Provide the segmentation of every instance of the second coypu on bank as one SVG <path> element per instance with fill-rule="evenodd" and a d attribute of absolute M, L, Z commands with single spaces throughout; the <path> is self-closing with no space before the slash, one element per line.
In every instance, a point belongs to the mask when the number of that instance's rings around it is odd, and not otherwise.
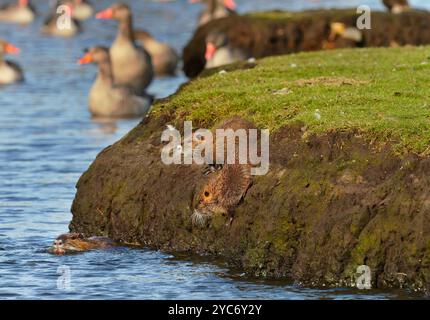
<path fill-rule="evenodd" d="M 49 253 L 59 255 L 83 252 L 99 249 L 106 249 L 115 246 L 115 243 L 111 239 L 103 237 L 95 237 L 85 238 L 84 234 L 78 233 L 69 233 L 61 235 L 54 240 L 53 244 L 48 251 Z"/>
<path fill-rule="evenodd" d="M 237 139 L 235 142 L 235 164 L 227 164 L 227 149 L 224 143 L 224 163 L 220 170 L 211 175 L 202 189 L 199 193 L 197 204 L 192 214 L 192 220 L 195 225 L 203 226 L 211 216 L 219 214 L 224 215 L 230 215 L 230 224 L 232 220 L 232 213 L 234 209 L 241 201 L 252 184 L 251 166 L 249 158 L 245 164 L 239 164 L 239 149 Z M 224 122 L 213 130 L 221 129 L 226 130 L 230 129 L 236 132 L 239 130 L 245 130 L 248 134 L 250 129 L 255 129 L 255 126 L 250 122 L 239 117 L 235 117 Z M 213 155 L 215 160 L 217 142 L 215 138 L 213 142 Z M 195 141 L 194 145 L 200 143 Z"/>

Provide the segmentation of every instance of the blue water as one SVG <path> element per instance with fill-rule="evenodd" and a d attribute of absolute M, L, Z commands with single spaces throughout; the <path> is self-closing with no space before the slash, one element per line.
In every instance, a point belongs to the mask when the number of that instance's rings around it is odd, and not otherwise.
<path fill-rule="evenodd" d="M 116 24 L 109 21 L 90 20 L 84 23 L 84 33 L 73 39 L 67 40 L 42 36 L 38 31 L 44 17 L 40 17 L 31 26 L 22 27 L 0 24 L 0 36 L 22 48 L 22 55 L 12 58 L 25 69 L 26 83 L 0 88 L 0 299 L 243 299 L 253 298 L 270 299 L 370 299 L 413 298 L 413 295 L 390 291 L 353 291 L 342 289 L 308 289 L 280 281 L 266 281 L 248 279 L 239 272 L 228 269 L 222 262 L 200 257 L 179 257 L 143 249 L 118 248 L 70 256 L 57 257 L 46 254 L 46 249 L 57 235 L 66 232 L 71 219 L 70 208 L 75 192 L 75 183 L 103 148 L 115 142 L 137 124 L 138 120 L 126 120 L 100 123 L 91 119 L 87 107 L 87 94 L 96 70 L 93 66 L 79 67 L 75 63 L 85 48 L 94 45 L 110 45 L 116 31 Z M 135 10 L 135 26 L 149 30 L 158 38 L 169 43 L 180 51 L 191 36 L 200 9 L 199 5 L 189 5 L 186 0 L 163 3 L 147 1 L 128 1 Z M 339 1 L 236 0 L 241 12 L 279 8 L 291 10 L 339 6 Z M 158 97 L 164 97 L 171 94 L 187 79 L 181 74 L 174 78 L 157 79 L 149 89 Z M 378 1 L 342 1 L 348 7 L 367 3 L 376 9 L 382 9 Z M 48 1 L 34 1 L 39 12 L 46 12 Z M 103 9 L 114 1 L 97 0 L 97 9 Z M 417 5 L 421 1 L 411 1 Z"/>

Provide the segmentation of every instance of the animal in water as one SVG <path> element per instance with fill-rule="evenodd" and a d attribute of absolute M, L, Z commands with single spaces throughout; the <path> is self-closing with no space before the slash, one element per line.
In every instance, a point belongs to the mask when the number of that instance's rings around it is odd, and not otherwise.
<path fill-rule="evenodd" d="M 213 31 L 207 35 L 206 39 L 206 43 L 205 58 L 206 62 L 205 67 L 206 69 L 218 67 L 246 60 L 251 58 L 251 54 L 242 49 L 235 47 L 230 44 L 228 36 L 224 32 Z"/>
<path fill-rule="evenodd" d="M 0 8 L 0 22 L 4 22 L 21 24 L 25 25 L 31 23 L 35 19 L 36 13 L 34 8 L 31 4 L 29 0 L 17 0 L 15 4 L 11 4 L 4 6 Z"/>
<path fill-rule="evenodd" d="M 92 5 L 89 1 L 85 0 L 70 0 L 69 2 L 73 8 L 72 12 L 72 16 L 74 19 L 82 21 L 82 20 L 86 20 L 90 18 L 94 15 L 94 9 Z"/>
<path fill-rule="evenodd" d="M 383 0 L 383 4 L 390 10 L 390 12 L 397 14 L 401 13 L 405 11 L 408 11 L 410 8 L 408 1 L 409 0 Z"/>
<path fill-rule="evenodd" d="M 41 33 L 52 36 L 68 38 L 76 36 L 78 33 L 82 32 L 82 28 L 80 22 L 73 17 L 73 5 L 71 1 L 57 1 L 55 6 L 51 7 L 51 12 L 45 20 L 41 29 Z"/>
<path fill-rule="evenodd" d="M 112 19 L 118 21 L 119 25 L 117 36 L 110 49 L 114 77 L 117 84 L 130 86 L 134 90 L 136 94 L 143 94 L 152 81 L 154 74 L 153 66 L 151 57 L 147 51 L 142 47 L 136 45 L 133 27 L 132 13 L 128 5 L 122 3 L 118 3 L 96 14 L 96 18 L 101 19 Z"/>
<path fill-rule="evenodd" d="M 232 220 L 232 215 L 235 208 L 245 196 L 252 183 L 251 167 L 252 167 L 247 155 L 247 159 L 246 163 L 239 163 L 239 146 L 240 140 L 236 139 L 235 142 L 234 156 L 235 160 L 233 164 L 228 162 L 228 152 L 233 152 L 227 148 L 225 142 L 222 143 L 224 155 L 224 162 L 219 170 L 212 173 L 198 195 L 198 200 L 191 217 L 194 224 L 200 226 L 204 226 L 212 216 L 220 214 L 230 216 L 230 224 Z M 239 117 L 233 117 L 215 128 L 215 132 L 220 129 L 227 130 L 232 130 L 236 133 L 240 130 L 244 130 L 249 137 L 249 129 L 255 129 L 254 124 Z M 216 149 L 218 142 L 216 137 L 213 142 L 214 158 L 217 151 Z"/>
<path fill-rule="evenodd" d="M 78 62 L 79 65 L 94 63 L 98 65 L 98 75 L 89 93 L 89 109 L 94 117 L 115 118 L 123 118 L 142 117 L 146 115 L 150 108 L 152 103 L 152 97 L 140 95 L 136 95 L 132 87 L 122 84 L 117 84 L 114 79 L 109 50 L 104 47 L 94 47 L 87 50 L 84 56 Z"/>
<path fill-rule="evenodd" d="M 236 14 L 236 4 L 234 0 L 190 0 L 191 3 L 200 3 L 200 2 L 204 3 L 206 7 L 199 17 L 198 26 L 202 26 L 213 20 L 218 19 L 232 15 Z"/>
<path fill-rule="evenodd" d="M 24 79 L 23 72 L 21 68 L 16 63 L 9 61 L 3 59 L 4 54 L 11 54 L 15 55 L 20 53 L 20 49 L 9 43 L 4 40 L 0 39 L 0 85 L 12 84 L 18 82 L 23 81 Z"/>
<path fill-rule="evenodd" d="M 115 244 L 111 239 L 103 237 L 95 237 L 85 238 L 83 234 L 79 233 L 69 233 L 67 234 L 63 234 L 56 238 L 53 243 L 48 252 L 53 254 L 60 255 L 70 254 L 89 251 L 91 250 L 104 249 L 112 248 Z"/>
<path fill-rule="evenodd" d="M 141 30 L 134 31 L 135 37 L 137 42 L 141 44 L 144 49 L 148 52 L 151 57 L 155 75 L 162 76 L 175 75 L 179 60 L 178 54 L 176 52 L 172 47 L 165 43 L 160 42 L 155 39 L 149 32 Z"/>

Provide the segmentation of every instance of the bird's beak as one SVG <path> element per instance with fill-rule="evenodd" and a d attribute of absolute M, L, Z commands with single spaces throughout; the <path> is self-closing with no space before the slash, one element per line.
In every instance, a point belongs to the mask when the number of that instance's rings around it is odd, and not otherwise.
<path fill-rule="evenodd" d="M 235 10 L 237 6 L 234 0 L 224 0 L 224 6 L 229 9 L 231 10 Z"/>
<path fill-rule="evenodd" d="M 9 43 L 6 43 L 5 47 L 4 48 L 5 52 L 9 54 L 15 54 L 15 55 L 20 53 L 20 49 Z"/>
<path fill-rule="evenodd" d="M 77 64 L 81 65 L 88 64 L 92 62 L 93 62 L 93 58 L 91 54 L 90 53 L 86 53 L 83 57 L 78 60 Z"/>
<path fill-rule="evenodd" d="M 217 50 L 216 46 L 213 43 L 209 42 L 208 44 L 207 42 L 205 56 L 206 61 L 208 61 L 212 59 L 215 54 Z"/>
<path fill-rule="evenodd" d="M 112 8 L 108 8 L 96 14 L 96 18 L 99 19 L 112 19 L 113 17 L 113 10 Z"/>

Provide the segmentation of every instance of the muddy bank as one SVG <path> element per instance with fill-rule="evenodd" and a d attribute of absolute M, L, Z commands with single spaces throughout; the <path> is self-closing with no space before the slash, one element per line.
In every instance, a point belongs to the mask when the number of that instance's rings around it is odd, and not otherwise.
<path fill-rule="evenodd" d="M 232 45 L 248 52 L 256 58 L 307 51 L 352 47 L 381 47 L 430 44 L 430 34 L 426 31 L 430 26 L 430 13 L 423 11 L 413 11 L 400 14 L 393 14 L 385 12 L 373 12 L 371 16 L 371 30 L 362 30 L 360 40 L 353 40 L 339 36 L 331 37 L 331 24 L 336 22 L 343 23 L 347 27 L 355 27 L 358 15 L 354 10 L 313 10 L 298 13 L 276 12 L 259 13 L 243 16 L 234 16 L 213 21 L 198 29 L 184 50 L 183 54 L 184 64 L 184 70 L 187 76 L 195 78 L 204 68 L 205 63 L 204 56 L 206 35 L 212 31 L 219 31 L 227 34 Z"/>
<path fill-rule="evenodd" d="M 357 267 L 364 264 L 372 268 L 372 286 L 380 288 L 399 287 L 422 291 L 427 290 L 430 279 L 430 200 L 428 192 L 430 188 L 430 159 L 410 155 L 396 156 L 389 145 L 373 144 L 354 131 L 342 131 L 308 135 L 302 123 L 279 129 L 271 138 L 271 168 L 267 175 L 255 179 L 245 198 L 235 211 L 233 224 L 226 227 L 227 217 L 216 216 L 208 227 L 200 228 L 192 225 L 190 217 L 198 192 L 208 178 L 204 174 L 205 168 L 197 165 L 166 166 L 160 162 L 160 136 L 167 123 L 179 123 L 178 119 L 163 117 L 151 117 L 114 145 L 104 150 L 78 182 L 76 198 L 72 206 L 73 220 L 70 225 L 71 231 L 94 235 L 103 235 L 128 243 L 137 243 L 162 250 L 217 255 L 227 260 L 231 266 L 241 268 L 251 275 L 262 277 L 286 277 L 307 285 L 349 286 L 354 283 Z"/>

